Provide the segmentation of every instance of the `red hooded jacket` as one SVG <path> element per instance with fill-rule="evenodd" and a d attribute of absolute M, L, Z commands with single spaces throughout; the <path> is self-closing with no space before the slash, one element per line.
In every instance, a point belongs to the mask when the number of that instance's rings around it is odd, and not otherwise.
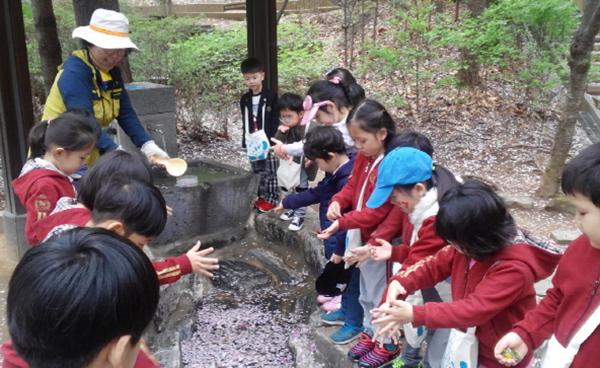
<path fill-rule="evenodd" d="M 351 175 L 346 184 L 341 191 L 334 195 L 331 200 L 339 203 L 342 210 L 350 208 L 353 210 L 346 213 L 338 219 L 340 230 L 360 228 L 362 241 L 374 245 L 378 245 L 371 236 L 372 234 L 384 220 L 393 207 L 389 200 L 380 207 L 372 209 L 366 207 L 366 203 L 374 189 L 377 177 L 378 167 L 375 167 L 369 175 L 370 169 L 376 158 L 368 158 L 359 152 L 356 157 L 353 169 Z M 387 225 L 386 229 L 380 229 L 378 237 L 390 241 L 398 229 Z M 362 210 L 356 210 L 361 190 L 366 180 L 367 182 L 363 197 Z"/>
<path fill-rule="evenodd" d="M 552 280 L 553 287 L 548 290 L 544 298 L 537 307 L 526 314 L 524 319 L 516 324 L 513 330 L 525 341 L 531 351 L 539 346 L 542 342 L 553 334 L 561 345 L 566 346 L 580 327 L 600 304 L 600 294 L 597 290 L 600 286 L 600 249 L 592 247 L 587 237 L 583 235 L 571 243 L 558 265 L 557 271 Z M 579 351 L 570 367 L 596 367 L 600 359 L 600 329 L 597 328 L 580 347 Z"/>
<path fill-rule="evenodd" d="M 76 195 L 74 187 L 68 177 L 58 171 L 35 166 L 36 160 L 29 160 L 24 167 L 22 174 L 12 182 L 13 187 L 17 196 L 26 209 L 25 237 L 31 246 L 43 241 L 35 231 L 39 222 L 44 220 L 53 210 L 59 198 L 64 197 L 75 197 Z"/>
<path fill-rule="evenodd" d="M 72 206 L 53 213 L 41 222 L 36 230 L 43 241 L 49 234 L 56 234 L 70 229 L 76 227 L 83 227 L 89 222 L 92 217 L 92 213 L 87 208 L 78 206 Z M 184 254 L 176 257 L 172 257 L 159 261 L 154 261 L 153 265 L 158 277 L 160 285 L 170 284 L 175 282 L 183 276 L 192 272 L 192 267 L 188 256 Z"/>
<path fill-rule="evenodd" d="M 409 294 L 420 289 L 431 287 L 450 276 L 453 303 L 427 303 L 421 306 L 413 306 L 413 322 L 415 326 L 424 325 L 430 328 L 457 328 L 465 330 L 473 326 L 477 326 L 476 335 L 479 341 L 479 364 L 489 367 L 502 367 L 494 357 L 493 349 L 497 341 L 510 330 L 514 323 L 522 319 L 526 312 L 536 306 L 534 283 L 551 275 L 560 258 L 561 250 L 553 245 L 539 241 L 520 232 L 513 243 L 485 261 L 474 262 L 451 246 L 447 246 L 434 255 L 425 258 L 395 275 L 391 280 L 398 280 Z M 517 367 L 525 367 L 531 357 L 530 353 Z"/>

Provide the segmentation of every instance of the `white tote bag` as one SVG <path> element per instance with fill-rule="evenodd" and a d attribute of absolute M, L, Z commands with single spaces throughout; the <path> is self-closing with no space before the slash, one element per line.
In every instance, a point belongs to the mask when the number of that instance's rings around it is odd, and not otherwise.
<path fill-rule="evenodd" d="M 301 164 L 297 163 L 292 159 L 287 160 L 280 160 L 279 167 L 277 171 L 277 175 L 278 185 L 282 187 L 286 188 L 287 191 L 291 191 L 295 188 L 299 186 L 300 182 L 301 172 Z"/>
<path fill-rule="evenodd" d="M 300 185 L 302 164 L 303 164 L 303 154 L 300 157 L 300 163 L 293 162 L 293 158 L 288 160 L 279 160 L 279 167 L 277 173 L 278 185 L 285 188 L 289 193 L 294 189 Z M 304 132 L 305 137 L 310 125 L 310 122 L 308 122 L 305 127 Z"/>
<path fill-rule="evenodd" d="M 581 345 L 596 329 L 600 324 L 600 304 L 576 333 L 566 347 L 563 347 L 553 334 L 550 340 L 549 340 L 544 358 L 542 362 L 542 368 L 565 368 L 570 367 L 572 362 L 577 354 Z"/>
<path fill-rule="evenodd" d="M 408 323 L 403 325 L 403 329 L 406 341 L 411 347 L 416 348 L 420 347 L 422 343 L 425 339 L 427 335 L 427 330 L 425 326 L 414 327 L 412 323 Z M 420 290 L 406 297 L 406 301 L 412 305 L 423 305 L 423 298 Z"/>
<path fill-rule="evenodd" d="M 250 161 L 254 161 L 265 160 L 268 156 L 270 148 L 270 144 L 267 136 L 264 130 L 265 129 L 257 130 L 253 133 L 249 133 L 249 112 L 247 108 L 245 110 L 244 125 L 245 123 L 245 140 L 247 152 L 247 156 Z M 262 120 L 264 124 L 265 117 L 265 109 L 263 109 L 262 116 Z"/>
<path fill-rule="evenodd" d="M 351 229 L 347 230 L 346 236 L 345 247 L 345 256 L 349 255 L 351 250 L 362 246 L 361 230 L 359 228 L 355 229 Z M 360 192 L 357 204 L 356 210 L 358 211 L 362 210 L 364 199 L 364 193 L 369 177 L 374 169 L 385 156 L 381 155 L 373 162 L 368 172 Z M 345 263 L 345 269 L 349 268 L 351 264 Z"/>
<path fill-rule="evenodd" d="M 478 341 L 475 335 L 476 327 L 470 327 L 466 332 L 456 329 L 451 330 L 447 345 L 442 360 L 442 368 L 478 368 Z"/>

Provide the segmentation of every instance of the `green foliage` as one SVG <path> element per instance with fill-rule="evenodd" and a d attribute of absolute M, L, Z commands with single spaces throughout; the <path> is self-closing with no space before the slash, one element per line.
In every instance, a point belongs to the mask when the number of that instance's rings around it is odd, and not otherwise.
<path fill-rule="evenodd" d="M 386 25 L 387 30 L 385 42 L 368 45 L 364 53 L 363 73 L 370 71 L 394 79 L 397 91 L 418 104 L 420 98 L 427 98 L 429 88 L 439 88 L 458 87 L 455 71 L 463 66 L 457 50 L 468 50 L 482 69 L 495 72 L 484 74 L 484 78 L 494 78 L 504 80 L 523 92 L 528 103 L 537 104 L 547 100 L 552 89 L 563 82 L 568 74 L 566 57 L 572 33 L 578 22 L 575 5 L 569 0 L 496 0 L 479 18 L 467 18 L 455 23 L 450 14 L 436 13 L 431 0 L 420 0 L 395 6 L 396 12 Z M 386 102 L 402 107 L 390 99 Z"/>
<path fill-rule="evenodd" d="M 516 84 L 517 88 L 523 89 L 534 104 L 544 100 L 548 91 L 560 84 L 567 73 L 566 57 L 573 30 L 577 24 L 576 9 L 572 2 L 567 0 L 501 0 L 490 6 L 478 19 L 470 19 L 449 29 L 445 37 L 440 37 L 441 45 L 452 45 L 469 50 L 476 58 L 478 63 L 484 66 L 497 66 L 503 71 L 499 76 Z"/>
<path fill-rule="evenodd" d="M 67 57 L 70 53 L 78 47 L 77 41 L 72 39 L 71 34 L 75 26 L 75 19 L 71 0 L 53 0 L 53 8 L 57 24 L 57 30 L 62 49 L 63 59 Z M 27 43 L 27 49 L 29 69 L 32 78 L 41 78 L 41 62 L 37 47 L 38 43 L 35 34 L 32 11 L 30 3 L 24 2 L 22 6 L 24 25 Z"/>
<path fill-rule="evenodd" d="M 132 38 L 141 51 L 131 54 L 129 58 L 134 80 L 160 80 L 166 78 L 169 61 L 169 53 L 170 45 L 177 42 L 183 42 L 195 35 L 201 32 L 198 23 L 201 18 L 193 17 L 168 17 L 160 19 L 153 19 L 141 17 L 135 15 L 129 16 L 131 27 Z"/>
<path fill-rule="evenodd" d="M 281 91 L 289 91 L 301 94 L 305 92 L 303 88 L 311 81 L 322 77 L 323 73 L 327 70 L 332 63 L 330 55 L 325 52 L 325 46 L 319 38 L 318 29 L 314 24 L 306 23 L 301 24 L 295 23 L 288 22 L 282 23 L 278 26 L 278 78 Z"/>

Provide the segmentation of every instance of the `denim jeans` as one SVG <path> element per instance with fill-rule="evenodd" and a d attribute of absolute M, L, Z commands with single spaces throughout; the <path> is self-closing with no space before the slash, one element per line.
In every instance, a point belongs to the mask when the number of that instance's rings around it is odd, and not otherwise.
<path fill-rule="evenodd" d="M 359 302 L 360 286 L 359 288 L 360 274 L 360 270 L 352 265 L 352 270 L 350 280 L 342 296 L 342 305 L 341 309 L 345 317 L 345 324 L 357 328 L 362 327 L 363 323 L 363 308 Z"/>

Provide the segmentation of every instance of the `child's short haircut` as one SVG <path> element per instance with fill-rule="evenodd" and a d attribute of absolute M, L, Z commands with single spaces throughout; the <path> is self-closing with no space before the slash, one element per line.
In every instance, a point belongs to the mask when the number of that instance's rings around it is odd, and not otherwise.
<path fill-rule="evenodd" d="M 387 151 L 389 152 L 393 150 L 398 147 L 412 147 L 426 153 L 431 157 L 433 157 L 434 150 L 431 141 L 424 135 L 415 131 L 408 129 L 402 131 L 395 137 L 392 140 L 388 146 Z"/>
<path fill-rule="evenodd" d="M 326 160 L 330 159 L 329 153 L 346 154 L 346 149 L 342 133 L 337 129 L 331 126 L 318 126 L 307 133 L 304 145 L 304 154 L 308 159 L 313 160 L 317 158 Z"/>
<path fill-rule="evenodd" d="M 79 368 L 89 365 L 106 345 L 116 338 L 130 334 L 135 345 L 155 314 L 159 298 L 159 285 L 155 270 L 146 255 L 129 241 L 103 229 L 79 228 L 61 234 L 36 247 L 30 248 L 18 264 L 10 280 L 7 302 L 7 312 L 10 334 L 17 353 L 33 367 L 66 368 Z"/>
<path fill-rule="evenodd" d="M 246 59 L 242 62 L 240 67 L 241 71 L 242 74 L 253 73 L 264 72 L 264 65 L 259 59 L 251 57 Z"/>
<path fill-rule="evenodd" d="M 303 111 L 303 99 L 300 95 L 292 93 L 284 93 L 279 97 L 278 102 L 278 106 L 279 110 L 287 109 L 292 111 L 299 112 Z"/>
<path fill-rule="evenodd" d="M 100 189 L 111 177 L 116 176 L 124 177 L 147 182 L 151 184 L 153 181 L 151 168 L 141 157 L 122 150 L 115 150 L 102 155 L 82 179 L 78 196 L 78 201 L 92 211 L 95 198 Z"/>
<path fill-rule="evenodd" d="M 448 190 L 439 202 L 439 211 L 436 217 L 436 233 L 447 241 L 456 245 L 464 254 L 477 260 L 483 260 L 493 255 L 504 247 L 510 244 L 516 235 L 516 227 L 513 219 L 502 199 L 486 184 L 476 181 L 467 181 L 463 184 L 456 186 Z"/>
<path fill-rule="evenodd" d="M 565 166 L 562 177 L 562 189 L 565 194 L 569 195 L 573 195 L 577 193 L 590 199 L 596 207 L 600 207 L 600 143 L 596 143 L 588 147 L 583 150 Z"/>
<path fill-rule="evenodd" d="M 102 186 L 96 195 L 92 213 L 93 222 L 97 224 L 109 220 L 117 220 L 123 223 L 126 237 L 134 233 L 148 237 L 158 236 L 163 230 L 166 224 L 167 216 L 165 201 L 160 191 L 151 184 L 141 181 L 123 177 L 114 177 Z"/>

